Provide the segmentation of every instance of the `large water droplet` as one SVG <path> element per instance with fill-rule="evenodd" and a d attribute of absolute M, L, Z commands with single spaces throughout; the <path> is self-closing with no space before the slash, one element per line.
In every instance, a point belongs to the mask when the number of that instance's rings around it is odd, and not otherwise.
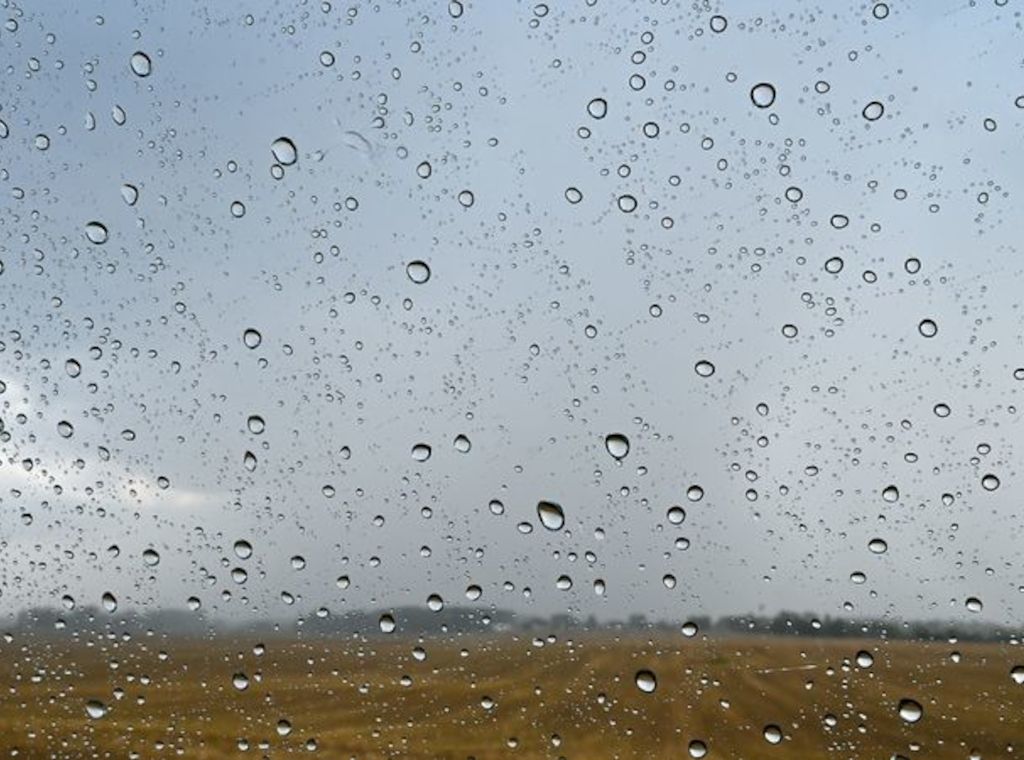
<path fill-rule="evenodd" d="M 858 667 L 866 669 L 871 667 L 874 663 L 874 659 L 870 652 L 863 650 L 856 652 L 855 661 Z"/>
<path fill-rule="evenodd" d="M 708 750 L 706 743 L 700 740 L 692 740 L 688 746 L 688 752 L 691 757 L 697 759 L 702 758 L 707 755 Z"/>
<path fill-rule="evenodd" d="M 105 243 L 109 235 L 107 227 L 99 221 L 89 221 L 85 227 L 85 234 L 88 240 L 92 243 L 98 245 Z"/>
<path fill-rule="evenodd" d="M 965 605 L 968 611 L 975 613 L 980 613 L 983 609 L 983 603 L 978 597 L 968 597 L 965 601 Z"/>
<path fill-rule="evenodd" d="M 764 727 L 763 732 L 764 739 L 770 744 L 774 745 L 780 743 L 784 737 L 781 728 L 775 724 L 769 724 Z"/>
<path fill-rule="evenodd" d="M 130 66 L 134 74 L 140 77 L 147 77 L 151 74 L 152 68 L 152 63 L 150 58 L 145 52 L 137 51 L 130 56 Z"/>
<path fill-rule="evenodd" d="M 595 119 L 603 119 L 607 114 L 608 105 L 606 100 L 603 98 L 597 97 L 599 98 L 594 98 L 587 104 L 587 111 L 590 116 Z"/>
<path fill-rule="evenodd" d="M 716 367 L 709 361 L 705 360 L 701 360 L 696 363 L 694 368 L 696 373 L 701 377 L 706 378 L 711 376 L 715 373 Z"/>
<path fill-rule="evenodd" d="M 657 687 L 657 680 L 654 672 L 647 669 L 643 669 L 636 672 L 635 677 L 635 682 L 639 690 L 646 693 L 653 693 Z"/>
<path fill-rule="evenodd" d="M 629 440 L 623 435 L 618 433 L 614 433 L 606 436 L 605 443 L 606 448 L 609 454 L 616 459 L 620 460 L 627 456 L 630 446 Z"/>
<path fill-rule="evenodd" d="M 249 687 L 250 681 L 248 676 L 243 673 L 239 672 L 232 675 L 232 684 L 235 689 L 239 691 L 244 691 Z"/>
<path fill-rule="evenodd" d="M 86 703 L 85 708 L 87 715 L 90 719 L 97 720 L 101 719 L 107 715 L 110 709 L 102 702 L 98 700 L 88 700 Z"/>
<path fill-rule="evenodd" d="M 871 552 L 877 554 L 882 554 L 886 552 L 888 548 L 886 541 L 880 538 L 874 538 L 869 541 L 868 547 Z"/>
<path fill-rule="evenodd" d="M 898 705 L 898 713 L 901 719 L 908 723 L 917 723 L 923 716 L 923 708 L 918 702 L 912 699 L 901 699 Z"/>
<path fill-rule="evenodd" d="M 243 334 L 243 342 L 246 347 L 250 349 L 255 349 L 262 343 L 262 336 L 260 332 L 253 328 L 247 328 Z"/>
<path fill-rule="evenodd" d="M 117 610 L 118 604 L 116 597 L 111 592 L 104 592 L 101 598 L 102 608 L 109 613 L 113 613 Z"/>
<path fill-rule="evenodd" d="M 750 92 L 750 97 L 753 104 L 759 108 L 768 108 L 774 103 L 776 96 L 776 92 L 775 87 L 771 84 L 764 81 L 753 86 Z"/>
<path fill-rule="evenodd" d="M 160 561 L 160 556 L 158 552 L 151 548 L 147 548 L 142 552 L 142 557 L 144 564 L 150 567 L 154 567 L 158 565 Z"/>
<path fill-rule="evenodd" d="M 250 433 L 258 435 L 263 433 L 265 429 L 265 421 L 260 415 L 250 415 L 247 419 L 247 426 Z"/>
<path fill-rule="evenodd" d="M 423 443 L 419 443 L 412 446 L 411 454 L 413 459 L 418 462 L 426 462 L 430 457 L 432 453 L 432 448 L 427 444 Z"/>
<path fill-rule="evenodd" d="M 898 488 L 894 485 L 889 485 L 883 489 L 882 494 L 883 500 L 889 503 L 894 503 L 899 500 L 900 496 Z"/>
<path fill-rule="evenodd" d="M 420 260 L 415 260 L 408 263 L 406 267 L 406 272 L 408 277 L 413 283 L 420 284 L 424 284 L 430 279 L 431 271 L 427 263 Z"/>
<path fill-rule="evenodd" d="M 282 136 L 274 140 L 271 145 L 272 154 L 275 160 L 282 166 L 289 166 L 296 163 L 298 156 L 297 149 L 294 143 L 290 138 Z"/>
<path fill-rule="evenodd" d="M 667 512 L 667 519 L 671 524 L 676 525 L 682 524 L 684 522 L 686 515 L 685 510 L 679 506 L 671 506 Z"/>
<path fill-rule="evenodd" d="M 1000 479 L 995 475 L 990 473 L 982 476 L 981 484 L 984 489 L 988 491 L 993 491 L 999 488 L 1000 484 Z"/>
<path fill-rule="evenodd" d="M 1014 683 L 1018 685 L 1024 685 L 1024 665 L 1016 665 L 1010 669 L 1010 676 Z"/>
<path fill-rule="evenodd" d="M 882 103 L 878 101 L 872 101 L 863 107 L 862 116 L 869 121 L 877 121 L 884 113 L 884 107 Z"/>
<path fill-rule="evenodd" d="M 121 186 L 120 193 L 122 198 L 127 205 L 134 206 L 138 200 L 139 194 L 138 188 L 131 184 L 124 184 Z"/>
<path fill-rule="evenodd" d="M 252 545 L 246 540 L 239 539 L 233 544 L 233 550 L 236 556 L 240 559 L 247 559 L 252 556 L 253 550 Z"/>
<path fill-rule="evenodd" d="M 392 633 L 396 628 L 396 624 L 392 615 L 385 613 L 379 617 L 379 626 L 381 631 L 386 634 Z"/>
<path fill-rule="evenodd" d="M 938 331 L 937 323 L 931 319 L 924 319 L 919 322 L 918 328 L 919 332 L 923 337 L 930 338 L 934 337 Z"/>
<path fill-rule="evenodd" d="M 543 500 L 538 502 L 537 507 L 537 514 L 543 526 L 549 530 L 556 531 L 561 529 L 564 525 L 564 513 L 562 507 L 557 503 Z"/>

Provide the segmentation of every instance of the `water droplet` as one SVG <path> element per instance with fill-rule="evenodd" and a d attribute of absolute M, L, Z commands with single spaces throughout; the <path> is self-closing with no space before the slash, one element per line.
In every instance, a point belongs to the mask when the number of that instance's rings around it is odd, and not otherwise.
<path fill-rule="evenodd" d="M 111 592 L 104 592 L 101 598 L 102 608 L 109 613 L 113 613 L 117 610 L 118 604 L 116 597 Z"/>
<path fill-rule="evenodd" d="M 423 161 L 417 165 L 416 171 L 418 176 L 422 179 L 428 179 L 432 174 L 432 165 L 427 161 Z"/>
<path fill-rule="evenodd" d="M 671 574 L 665 574 L 662 579 L 664 586 L 668 589 L 674 589 L 677 584 L 677 580 L 675 576 Z"/>
<path fill-rule="evenodd" d="M 688 499 L 692 502 L 697 502 L 703 499 L 704 495 L 704 489 L 699 485 L 694 484 L 689 486 L 686 493 Z"/>
<path fill-rule="evenodd" d="M 707 755 L 708 750 L 705 742 L 698 740 L 692 740 L 688 746 L 688 752 L 691 757 L 697 759 L 702 758 Z"/>
<path fill-rule="evenodd" d="M 43 134 L 37 134 L 34 139 L 34 145 L 38 150 L 43 151 L 47 150 L 50 146 L 50 139 L 47 135 Z"/>
<path fill-rule="evenodd" d="M 1015 665 L 1010 671 L 1010 676 L 1014 683 L 1018 685 L 1024 685 L 1024 665 Z"/>
<path fill-rule="evenodd" d="M 983 609 L 983 603 L 978 597 L 968 597 L 965 601 L 965 606 L 968 611 L 974 613 L 980 613 Z"/>
<path fill-rule="evenodd" d="M 712 376 L 716 370 L 715 366 L 710 362 L 706 360 L 701 360 L 696 363 L 694 368 L 696 373 L 701 377 L 706 378 Z"/>
<path fill-rule="evenodd" d="M 605 445 L 608 452 L 615 459 L 620 460 L 626 457 L 629 451 L 630 445 L 629 441 L 626 436 L 618 433 L 614 433 L 606 436 Z"/>
<path fill-rule="evenodd" d="M 646 693 L 653 693 L 657 687 L 657 681 L 654 671 L 643 669 L 636 672 L 635 677 L 635 682 L 639 690 Z"/>
<path fill-rule="evenodd" d="M 674 525 L 678 525 L 684 522 L 686 515 L 685 510 L 679 506 L 673 506 L 668 509 L 666 517 L 669 523 Z"/>
<path fill-rule="evenodd" d="M 541 523 L 546 529 L 554 531 L 561 530 L 564 525 L 564 513 L 562 507 L 557 503 L 543 500 L 538 502 L 537 507 L 537 511 L 538 517 Z"/>
<path fill-rule="evenodd" d="M 248 559 L 253 554 L 253 546 L 246 540 L 239 539 L 233 545 L 234 554 L 240 559 Z"/>
<path fill-rule="evenodd" d="M 938 403 L 933 407 L 933 411 L 936 416 L 942 418 L 948 417 L 951 413 L 951 408 L 947 404 L 943 403 Z"/>
<path fill-rule="evenodd" d="M 247 689 L 250 683 L 249 678 L 246 674 L 239 672 L 232 675 L 232 684 L 235 689 L 239 691 L 243 691 Z"/>
<path fill-rule="evenodd" d="M 139 192 L 135 186 L 131 184 L 123 184 L 120 189 L 121 196 L 125 203 L 130 206 L 134 206 L 138 200 Z"/>
<path fill-rule="evenodd" d="M 764 727 L 763 732 L 764 739 L 770 744 L 775 745 L 780 743 L 784 737 L 781 728 L 775 724 L 769 724 Z"/>
<path fill-rule="evenodd" d="M 388 634 L 392 633 L 396 628 L 396 624 L 392 615 L 385 613 L 379 617 L 379 627 L 382 632 Z"/>
<path fill-rule="evenodd" d="M 493 515 L 498 516 L 504 514 L 505 509 L 504 505 L 501 501 L 497 500 L 490 500 L 488 506 L 489 510 Z"/>
<path fill-rule="evenodd" d="M 336 586 L 340 589 L 344 590 L 350 587 L 350 578 L 346 575 L 341 575 L 336 580 Z"/>
<path fill-rule="evenodd" d="M 590 116 L 595 119 L 603 119 L 607 114 L 608 105 L 606 99 L 598 97 L 592 99 L 587 106 L 587 111 Z"/>
<path fill-rule="evenodd" d="M 577 204 L 583 200 L 583 194 L 577 187 L 568 187 L 564 193 L 566 200 L 571 204 Z"/>
<path fill-rule="evenodd" d="M 618 208 L 625 213 L 631 213 L 635 211 L 638 205 L 638 203 L 635 197 L 628 194 L 620 195 L 617 201 Z"/>
<path fill-rule="evenodd" d="M 465 594 L 466 598 L 471 601 L 475 601 L 481 598 L 482 594 L 482 588 L 479 586 L 474 584 L 467 587 Z"/>
<path fill-rule="evenodd" d="M 463 15 L 464 9 L 462 2 L 459 0 L 450 0 L 448 4 L 448 9 L 449 15 L 453 18 L 459 18 Z"/>
<path fill-rule="evenodd" d="M 776 92 L 775 87 L 771 84 L 764 81 L 753 86 L 750 92 L 750 98 L 754 105 L 759 108 L 767 108 L 773 105 L 776 98 Z"/>
<path fill-rule="evenodd" d="M 230 211 L 233 217 L 237 218 L 241 218 L 245 215 L 246 211 L 246 207 L 242 202 L 238 201 L 231 202 Z"/>
<path fill-rule="evenodd" d="M 458 201 L 463 207 L 468 208 L 474 204 L 475 200 L 474 194 L 468 190 L 463 190 L 458 195 Z"/>
<path fill-rule="evenodd" d="M 415 260 L 408 263 L 406 267 L 406 272 L 408 277 L 413 283 L 420 284 L 424 284 L 430 279 L 431 271 L 427 263 L 420 260 Z"/>
<path fill-rule="evenodd" d="M 297 163 L 298 155 L 296 146 L 290 138 L 282 136 L 275 139 L 271 145 L 271 152 L 276 162 L 283 166 L 289 166 Z"/>
<path fill-rule="evenodd" d="M 835 256 L 826 260 L 824 267 L 826 272 L 833 274 L 837 274 L 842 271 L 844 265 L 844 261 L 841 257 Z"/>
<path fill-rule="evenodd" d="M 441 596 L 437 594 L 430 594 L 427 599 L 427 605 L 429 610 L 433 612 L 438 612 L 442 610 L 445 605 Z"/>
<path fill-rule="evenodd" d="M 256 455 L 251 451 L 248 450 L 244 452 L 243 463 L 244 468 L 249 472 L 255 472 L 258 462 Z"/>
<path fill-rule="evenodd" d="M 81 372 L 81 365 L 76 359 L 67 359 L 65 363 L 65 370 L 69 377 L 75 378 L 79 376 Z"/>
<path fill-rule="evenodd" d="M 456 450 L 461 453 L 468 453 L 471 449 L 471 442 L 469 438 L 462 434 L 458 434 L 453 441 L 453 445 Z"/>
<path fill-rule="evenodd" d="M 335 62 L 335 58 L 334 54 L 329 51 L 325 50 L 319 54 L 319 60 L 322 66 L 327 67 L 333 66 Z"/>
<path fill-rule="evenodd" d="M 85 707 L 87 715 L 90 719 L 97 720 L 104 718 L 109 713 L 109 708 L 102 702 L 98 700 L 87 700 Z"/>
<path fill-rule="evenodd" d="M 849 224 L 849 218 L 843 214 L 835 214 L 830 217 L 830 225 L 835 229 L 845 229 Z"/>
<path fill-rule="evenodd" d="M 865 119 L 869 121 L 876 121 L 884 114 L 884 108 L 883 104 L 877 101 L 870 101 L 863 109 L 862 114 Z"/>
<path fill-rule="evenodd" d="M 926 338 L 932 338 L 937 334 L 938 330 L 936 322 L 931 319 L 924 319 L 919 322 L 918 329 L 921 335 Z"/>
<path fill-rule="evenodd" d="M 681 627 L 681 632 L 685 637 L 690 638 L 696 636 L 699 631 L 699 628 L 697 624 L 691 621 L 686 621 Z"/>
<path fill-rule="evenodd" d="M 292 731 L 292 725 L 288 720 L 284 719 L 280 719 L 277 723 L 276 728 L 278 735 L 283 737 L 289 735 Z"/>
<path fill-rule="evenodd" d="M 923 716 L 923 708 L 917 701 L 910 699 L 901 699 L 898 705 L 898 713 L 901 719 L 908 723 L 917 723 Z"/>
<path fill-rule="evenodd" d="M 59 421 L 57 425 L 57 431 L 60 436 L 64 438 L 69 438 L 73 436 L 74 432 L 74 427 L 69 421 Z"/>
<path fill-rule="evenodd" d="M 789 324 L 784 324 L 781 331 L 784 337 L 791 339 L 797 337 L 798 333 L 798 329 L 795 325 Z"/>
<path fill-rule="evenodd" d="M 300 555 L 293 555 L 290 560 L 290 564 L 293 570 L 299 571 L 303 570 L 306 566 L 306 561 L 304 557 Z"/>
<path fill-rule="evenodd" d="M 87 239 L 92 243 L 98 245 L 105 243 L 108 238 L 108 230 L 106 226 L 100 222 L 96 221 L 89 221 L 85 227 L 85 234 Z"/>
<path fill-rule="evenodd" d="M 419 443 L 412 446 L 411 454 L 413 459 L 418 462 L 426 462 L 431 456 L 432 452 L 432 448 L 428 445 L 424 443 Z"/>
<path fill-rule="evenodd" d="M 152 68 L 152 63 L 150 58 L 145 52 L 137 51 L 130 56 L 130 66 L 134 74 L 140 77 L 147 77 L 151 74 Z"/>
<path fill-rule="evenodd" d="M 265 429 L 265 421 L 260 415 L 250 415 L 247 419 L 247 426 L 250 433 L 258 435 L 263 433 Z"/>
<path fill-rule="evenodd" d="M 190 596 L 186 601 L 186 604 L 189 610 L 194 612 L 199 610 L 201 607 L 201 600 L 194 596 Z"/>
<path fill-rule="evenodd" d="M 993 491 L 999 488 L 1000 484 L 1000 479 L 995 475 L 990 473 L 982 476 L 981 484 L 984 489 L 988 491 Z"/>
<path fill-rule="evenodd" d="M 882 495 L 883 500 L 889 503 L 894 503 L 898 501 L 900 497 L 899 489 L 894 485 L 889 485 L 883 489 L 881 496 Z"/>
<path fill-rule="evenodd" d="M 716 15 L 711 17 L 709 24 L 711 30 L 716 33 L 721 33 L 726 30 L 728 23 L 726 17 L 720 15 Z"/>
<path fill-rule="evenodd" d="M 874 662 L 874 658 L 867 650 L 861 650 L 856 653 L 855 660 L 858 667 L 865 669 L 873 667 Z"/>
<path fill-rule="evenodd" d="M 561 575 L 557 578 L 555 586 L 559 590 L 566 591 L 571 589 L 573 585 L 572 579 L 566 575 Z"/>
<path fill-rule="evenodd" d="M 883 554 L 888 550 L 887 542 L 879 537 L 869 540 L 868 547 L 871 552 L 877 554 Z"/>
<path fill-rule="evenodd" d="M 150 567 L 154 567 L 158 565 L 160 561 L 160 556 L 158 552 L 151 548 L 147 548 L 142 552 L 142 557 L 144 564 Z"/>
<path fill-rule="evenodd" d="M 253 328 L 247 328 L 243 334 L 243 342 L 246 347 L 250 349 L 255 349 L 262 343 L 262 336 L 260 332 Z"/>

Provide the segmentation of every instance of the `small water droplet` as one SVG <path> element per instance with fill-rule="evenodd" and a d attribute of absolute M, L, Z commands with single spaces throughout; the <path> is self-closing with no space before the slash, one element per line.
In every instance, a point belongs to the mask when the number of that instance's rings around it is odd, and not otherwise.
<path fill-rule="evenodd" d="M 981 484 L 984 489 L 988 491 L 993 491 L 999 488 L 1000 484 L 1000 479 L 995 475 L 990 473 L 982 476 Z"/>
<path fill-rule="evenodd" d="M 918 329 L 921 335 L 926 338 L 932 338 L 938 333 L 938 327 L 935 321 L 931 319 L 924 319 L 919 322 Z"/>
<path fill-rule="evenodd" d="M 702 758 L 707 755 L 708 750 L 706 743 L 700 740 L 692 740 L 688 746 L 688 752 L 691 757 L 697 759 Z"/>
<path fill-rule="evenodd" d="M 883 500 L 889 503 L 894 503 L 898 501 L 900 497 L 899 489 L 894 485 L 889 485 L 883 489 L 881 496 L 882 495 Z"/>
<path fill-rule="evenodd" d="M 102 608 L 109 613 L 113 613 L 117 610 L 118 604 L 116 597 L 111 592 L 104 592 L 101 598 Z"/>
<path fill-rule="evenodd" d="M 442 610 L 445 605 L 441 596 L 437 594 L 430 594 L 427 599 L 427 608 L 433 612 L 438 612 Z"/>
<path fill-rule="evenodd" d="M 775 724 L 767 724 L 763 730 L 763 735 L 766 742 L 773 745 L 779 744 L 783 738 L 783 734 L 781 728 Z"/>
<path fill-rule="evenodd" d="M 249 687 L 250 681 L 248 676 L 243 673 L 239 672 L 232 675 L 232 684 L 235 689 L 239 691 L 244 691 Z"/>
<path fill-rule="evenodd" d="M 463 207 L 468 208 L 474 204 L 475 200 L 474 194 L 469 190 L 463 190 L 458 195 L 458 201 Z"/>
<path fill-rule="evenodd" d="M 379 627 L 382 632 L 388 634 L 392 633 L 396 628 L 396 624 L 392 615 L 385 613 L 379 617 Z"/>
<path fill-rule="evenodd" d="M 265 429 L 265 421 L 260 415 L 250 415 L 247 419 L 247 426 L 250 433 L 258 435 L 263 433 Z"/>
<path fill-rule="evenodd" d="M 471 449 L 471 441 L 467 436 L 460 434 L 453 440 L 453 445 L 456 450 L 461 453 L 468 453 Z"/>
<path fill-rule="evenodd" d="M 841 257 L 835 256 L 826 260 L 824 267 L 827 272 L 833 274 L 837 274 L 841 272 L 844 266 L 844 261 Z"/>
<path fill-rule="evenodd" d="M 131 184 L 125 184 L 121 185 L 120 192 L 121 196 L 125 203 L 130 206 L 134 206 L 138 200 L 139 194 L 138 188 Z"/>
<path fill-rule="evenodd" d="M 151 548 L 147 548 L 142 552 L 142 557 L 144 564 L 150 567 L 154 567 L 158 565 L 160 561 L 160 556 L 158 552 Z"/>
<path fill-rule="evenodd" d="M 968 597 L 965 601 L 965 606 L 968 611 L 974 613 L 980 613 L 983 609 L 983 603 L 978 597 Z"/>
<path fill-rule="evenodd" d="M 669 523 L 675 525 L 682 524 L 685 520 L 686 514 L 684 509 L 679 506 L 673 506 L 668 509 L 666 517 Z"/>
<path fill-rule="evenodd" d="M 58 434 L 63 438 L 69 438 L 73 436 L 74 432 L 74 428 L 72 424 L 66 420 L 58 421 L 57 428 Z"/>

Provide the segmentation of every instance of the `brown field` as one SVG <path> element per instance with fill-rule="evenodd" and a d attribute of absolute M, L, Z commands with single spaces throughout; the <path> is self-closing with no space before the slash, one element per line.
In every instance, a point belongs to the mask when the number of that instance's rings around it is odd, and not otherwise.
<path fill-rule="evenodd" d="M 359 640 L 266 639 L 262 656 L 252 652 L 257 640 L 105 639 L 71 645 L 29 638 L 0 643 L 0 756 L 25 758 L 148 757 L 274 757 L 290 754 L 335 758 L 687 758 L 690 740 L 706 741 L 709 758 L 889 758 L 895 755 L 932 759 L 1003 758 L 1024 754 L 1024 689 L 1009 677 L 1010 668 L 1024 660 L 1018 647 L 989 644 L 946 644 L 785 638 L 684 639 L 680 636 L 651 639 L 590 633 L 563 636 L 540 647 L 529 636 L 451 637 L 439 641 L 390 638 Z M 924 717 L 915 724 L 904 723 L 897 714 L 898 701 L 909 696 L 924 706 Z M 635 673 L 644 667 L 658 674 L 657 691 L 646 695 L 635 686 Z M 105 718 L 89 719 L 84 705 L 95 698 L 111 707 Z M 762 737 L 766 723 L 781 726 L 785 739 L 773 746 Z M 859 668 L 853 660 L 861 648 L 874 654 L 872 667 Z M 250 687 L 241 692 L 231 684 L 236 671 L 249 675 Z M 280 719 L 291 722 L 291 733 L 279 735 Z M 417 644 L 427 652 L 422 662 L 412 655 Z M 240 752 L 239 740 L 248 740 L 248 752 Z"/>

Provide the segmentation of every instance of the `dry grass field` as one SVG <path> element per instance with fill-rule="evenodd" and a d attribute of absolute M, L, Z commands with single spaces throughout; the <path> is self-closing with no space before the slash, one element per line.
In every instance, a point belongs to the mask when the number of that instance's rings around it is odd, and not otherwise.
<path fill-rule="evenodd" d="M 336 758 L 687 758 L 692 740 L 704 741 L 708 758 L 927 758 L 931 760 L 1012 757 L 1024 754 L 1024 685 L 1015 684 L 1008 671 L 1024 660 L 1024 652 L 1012 646 L 781 638 L 689 639 L 667 636 L 658 639 L 585 633 L 538 644 L 527 635 L 427 639 L 307 640 L 269 638 L 258 655 L 258 640 L 102 639 L 72 645 L 18 637 L 0 644 L 0 756 L 25 758 L 272 757 L 295 755 Z M 917 723 L 906 723 L 898 714 L 899 701 L 917 699 L 925 712 Z M 655 692 L 641 692 L 634 677 L 641 668 L 657 674 Z M 763 736 L 767 723 L 781 727 L 783 741 L 772 745 Z M 100 700 L 109 710 L 99 719 L 87 715 L 88 700 Z M 868 650 L 875 660 L 868 668 L 857 664 L 857 651 Z M 246 674 L 250 685 L 242 691 L 232 684 L 235 673 Z"/>

